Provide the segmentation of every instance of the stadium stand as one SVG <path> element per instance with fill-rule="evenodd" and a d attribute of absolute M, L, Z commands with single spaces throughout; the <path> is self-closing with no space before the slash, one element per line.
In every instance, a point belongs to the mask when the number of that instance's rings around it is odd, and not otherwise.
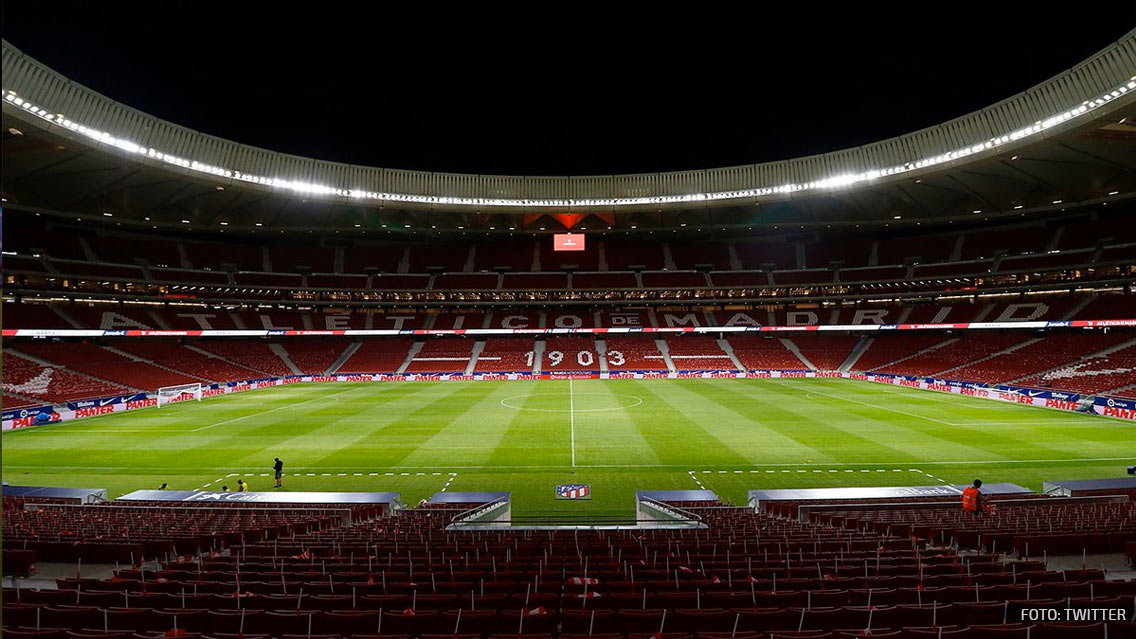
<path fill-rule="evenodd" d="M 854 370 L 872 371 L 913 356 L 922 351 L 936 346 L 953 338 L 935 331 L 934 333 L 906 333 L 886 334 L 873 336 L 868 347 L 855 362 L 853 366 Z"/>
<path fill-rule="evenodd" d="M 199 348 L 210 352 L 251 370 L 275 376 L 285 376 L 295 373 L 269 343 L 261 341 L 204 341 L 194 344 Z M 278 345 L 282 350 L 284 345 Z"/>
<path fill-rule="evenodd" d="M 1075 360 L 1084 355 L 1094 353 L 1128 341 L 1130 336 L 1115 333 L 1107 334 L 1097 333 L 1087 334 L 1065 333 L 1040 337 L 1023 347 L 1016 349 L 1011 353 L 996 356 L 950 371 L 952 375 L 964 380 L 997 383 L 1011 382 L 1031 374 L 1050 369 L 1061 364 Z"/>
<path fill-rule="evenodd" d="M 180 371 L 193 378 L 213 382 L 221 382 L 253 379 L 266 376 L 266 371 L 255 370 L 226 360 L 218 356 L 206 354 L 194 348 L 164 341 L 143 341 L 124 342 L 115 346 L 122 351 L 154 363 L 163 368 Z"/>
<path fill-rule="evenodd" d="M 543 373 L 598 373 L 600 369 L 600 361 L 596 346 L 595 339 L 588 337 L 552 337 L 545 340 L 541 368 Z"/>
<path fill-rule="evenodd" d="M 78 551 L 129 560 L 131 551 L 161 560 L 118 569 L 111 579 L 57 579 L 57 589 L 4 589 L 5 636 L 76 636 L 81 629 L 115 637 L 156 636 L 176 626 L 181 636 L 346 637 L 381 636 L 532 637 L 691 637 L 763 639 L 872 636 L 1000 638 L 1024 636 L 1126 637 L 1133 631 L 1131 620 L 1085 624 L 1017 623 L 1022 607 L 1060 604 L 1078 609 L 1105 606 L 1132 608 L 1136 582 L 1108 580 L 1100 569 L 1047 571 L 1044 562 L 1025 558 L 1005 559 L 988 551 L 964 554 L 946 545 L 930 547 L 928 537 L 952 540 L 969 547 L 1002 541 L 1004 547 L 1045 537 L 1018 530 L 1021 511 L 1056 515 L 1056 526 L 1074 525 L 1079 518 L 1097 517 L 1122 534 L 1132 523 L 1131 504 L 1071 504 L 1044 498 L 1038 504 L 1004 505 L 992 530 L 980 533 L 954 509 L 860 511 L 841 505 L 815 511 L 807 521 L 707 502 L 671 504 L 697 514 L 709 527 L 699 532 L 565 531 L 528 535 L 520 531 L 480 534 L 445 532 L 445 523 L 466 505 L 424 508 L 388 517 L 354 508 L 350 524 L 333 504 L 285 512 L 269 508 L 152 506 L 144 531 L 120 508 L 45 506 L 35 518 L 6 499 L 3 536 L 67 557 Z M 114 532 L 115 542 L 74 544 L 73 537 Z M 217 547 L 232 550 L 193 558 L 177 554 Z M 1087 536 L 1073 533 L 1064 546 L 1087 543 Z M 455 548 L 442 560 L 441 548 Z"/>
<path fill-rule="evenodd" d="M 395 373 L 406 360 L 410 349 L 413 343 L 412 339 L 396 338 L 398 339 L 366 340 L 360 342 L 358 348 L 351 355 L 335 372 L 340 373 Z"/>
<path fill-rule="evenodd" d="M 940 342 L 937 346 L 919 353 L 905 360 L 875 369 L 879 372 L 909 375 L 935 375 L 942 374 L 950 377 L 950 372 L 965 365 L 994 355 L 999 352 L 1028 342 L 1029 338 L 1016 334 L 964 334 L 960 333 L 956 340 Z"/>
<path fill-rule="evenodd" d="M 753 335 L 733 335 L 727 339 L 735 355 L 745 369 L 750 370 L 807 370 L 808 366 L 786 347 L 783 341 L 775 337 L 769 337 Z"/>
<path fill-rule="evenodd" d="M 156 389 L 161 387 L 200 382 L 204 379 L 174 370 L 170 370 L 149 362 L 133 359 L 108 348 L 88 342 L 58 342 L 29 342 L 20 344 L 16 353 L 30 355 L 39 359 L 94 378 L 132 389 Z M 159 350 L 166 346 L 157 344 Z"/>
<path fill-rule="evenodd" d="M 130 392 L 129 388 L 106 381 L 75 373 L 57 366 L 45 366 L 17 354 L 5 346 L 2 356 L 4 401 L 4 409 L 15 408 L 45 402 L 57 403 Z"/>
<path fill-rule="evenodd" d="M 304 375 L 321 375 L 328 371 L 350 344 L 350 340 L 341 338 L 321 338 L 312 340 L 287 341 L 283 343 L 288 353 L 289 358 Z"/>
<path fill-rule="evenodd" d="M 1136 524 L 1136 503 L 1125 501 L 1100 502 L 1056 501 L 1045 499 L 1024 499 L 998 503 L 995 513 L 979 518 L 958 508 L 956 504 L 916 509 L 893 508 L 858 511 L 853 508 L 834 507 L 809 514 L 816 519 L 831 523 L 839 518 L 841 526 L 856 528 L 863 527 L 895 534 L 908 534 L 938 544 L 946 544 L 994 552 L 1011 550 L 1019 555 L 1047 553 L 1069 555 L 1085 552 L 1122 552 L 1124 542 L 1132 538 Z"/>
<path fill-rule="evenodd" d="M 1068 358 L 1071 362 L 1037 375 L 1018 380 L 1021 385 L 1050 388 L 1083 393 L 1101 393 L 1115 390 L 1117 395 L 1123 397 L 1136 397 L 1136 389 L 1126 388 L 1136 385 L 1136 344 L 1132 344 L 1133 334 L 1120 334 L 1120 338 L 1125 340 L 1121 347 L 1102 356 L 1081 350 L 1074 339 L 1073 346 L 1076 350 L 1073 355 L 1087 355 L 1082 359 Z"/>
<path fill-rule="evenodd" d="M 629 371 L 668 371 L 664 357 L 658 348 L 655 338 L 647 336 L 630 336 L 608 335 L 605 339 L 607 365 L 610 372 Z"/>
<path fill-rule="evenodd" d="M 667 243 L 677 269 L 728 270 L 732 269 L 729 246 L 726 242 L 681 242 L 673 241 Z"/>
<path fill-rule="evenodd" d="M 421 349 L 413 357 L 405 370 L 406 373 L 414 373 L 463 374 L 467 368 L 473 355 L 474 340 L 466 339 L 431 339 L 424 342 Z"/>
<path fill-rule="evenodd" d="M 532 338 L 489 338 L 485 340 L 483 349 L 478 356 L 473 372 L 531 373 L 534 367 L 533 358 L 534 342 Z"/>
<path fill-rule="evenodd" d="M 714 338 L 701 335 L 668 336 L 666 341 L 669 351 L 669 356 L 677 370 L 736 370 L 729 356 L 722 349 Z"/>
<path fill-rule="evenodd" d="M 862 338 L 856 335 L 812 335 L 798 336 L 791 337 L 793 343 L 805 358 L 813 364 L 817 370 L 828 371 L 837 371 L 851 354 L 853 349 L 859 344 Z"/>

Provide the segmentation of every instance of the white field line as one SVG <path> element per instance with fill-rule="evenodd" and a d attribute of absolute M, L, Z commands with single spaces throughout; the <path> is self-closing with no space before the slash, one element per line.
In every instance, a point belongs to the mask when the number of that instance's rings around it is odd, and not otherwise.
<path fill-rule="evenodd" d="M 1123 461 L 1130 461 L 1132 457 L 1073 458 L 1057 459 L 1004 459 L 945 461 L 941 460 L 917 461 L 802 463 L 756 463 L 743 466 L 747 468 L 815 468 L 828 469 L 836 467 L 880 467 L 900 463 L 922 466 L 937 465 L 947 466 L 956 465 L 988 465 L 1058 463 L 1085 463 Z M 161 466 L 157 467 L 51 466 L 50 469 L 108 471 L 123 470 L 172 472 L 177 471 L 197 472 L 230 470 L 223 468 L 176 467 Z M 468 471 L 501 469 L 516 470 L 534 470 L 571 468 L 567 465 L 450 465 L 446 467 Z M 662 468 L 678 470 L 685 466 L 674 464 L 578 464 L 578 468 Z M 44 466 L 10 465 L 5 463 L 4 468 L 27 470 L 43 470 Z M 437 466 L 398 466 L 395 470 L 436 470 Z M 371 470 L 373 466 L 362 467 L 356 466 L 348 467 L 338 466 L 333 470 Z M 325 470 L 327 467 L 291 467 L 303 470 Z M 305 473 L 311 477 L 315 473 Z"/>
<path fill-rule="evenodd" d="M 871 403 L 830 394 L 813 390 L 806 393 L 806 397 L 813 394 L 823 396 L 842 401 L 854 403 L 886 411 L 904 415 L 949 426 L 964 426 L 967 424 L 958 424 L 944 421 L 918 414 L 899 410 Z"/>
<path fill-rule="evenodd" d="M 574 397 L 573 382 L 571 378 L 569 380 L 569 394 L 570 406 L 569 410 L 570 418 L 570 434 L 571 456 L 571 465 L 574 469 L 576 466 L 576 459 L 574 427 Z"/>
<path fill-rule="evenodd" d="M 446 482 L 439 492 L 446 492 L 451 484 L 456 478 L 458 474 L 454 472 L 450 472 L 448 480 Z"/>
<path fill-rule="evenodd" d="M 199 432 L 213 427 L 227 424 L 258 416 L 276 412 L 282 410 L 290 409 L 302 405 L 317 401 L 324 401 L 330 398 L 354 391 L 360 390 L 360 388 L 353 388 L 328 395 L 314 398 L 296 403 L 292 403 L 272 409 L 251 414 L 218 422 L 190 430 L 189 432 Z"/>

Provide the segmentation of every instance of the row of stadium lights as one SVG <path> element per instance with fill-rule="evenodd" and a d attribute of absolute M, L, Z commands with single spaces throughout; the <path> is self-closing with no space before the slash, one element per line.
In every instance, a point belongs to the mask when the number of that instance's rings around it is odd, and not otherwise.
<path fill-rule="evenodd" d="M 806 183 L 730 191 L 669 196 L 572 200 L 545 200 L 445 197 L 389 193 L 339 188 L 299 181 L 261 176 L 223 168 L 189 160 L 129 141 L 75 122 L 60 114 L 55 114 L 18 96 L 14 90 L 5 91 L 4 100 L 33 115 L 104 144 L 116 147 L 130 153 L 198 172 L 303 194 L 398 202 L 466 206 L 577 207 L 664 204 L 749 198 L 819 189 L 841 188 L 956 160 L 1031 136 L 1078 117 L 1115 99 L 1136 88 L 1136 75 L 1126 83 L 1092 100 L 1086 100 L 1081 105 L 1028 126 L 977 144 L 899 166 L 839 175 Z"/>

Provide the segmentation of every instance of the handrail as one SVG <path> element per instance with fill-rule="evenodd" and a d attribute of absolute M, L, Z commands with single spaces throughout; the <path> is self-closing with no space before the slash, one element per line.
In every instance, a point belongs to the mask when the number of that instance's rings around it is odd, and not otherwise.
<path fill-rule="evenodd" d="M 492 509 L 508 503 L 509 499 L 509 495 L 503 495 L 495 499 L 484 503 L 461 512 L 451 518 L 451 524 L 458 523 L 462 521 L 487 512 Z"/>

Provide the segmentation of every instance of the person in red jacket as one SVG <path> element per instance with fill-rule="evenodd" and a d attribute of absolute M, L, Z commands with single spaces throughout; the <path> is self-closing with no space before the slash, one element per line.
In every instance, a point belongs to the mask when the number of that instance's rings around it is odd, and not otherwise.
<path fill-rule="evenodd" d="M 962 493 L 962 507 L 964 511 L 971 512 L 978 516 L 983 515 L 986 508 L 987 497 L 981 493 L 980 489 L 983 483 L 981 480 L 976 479 L 972 486 L 966 488 Z"/>

